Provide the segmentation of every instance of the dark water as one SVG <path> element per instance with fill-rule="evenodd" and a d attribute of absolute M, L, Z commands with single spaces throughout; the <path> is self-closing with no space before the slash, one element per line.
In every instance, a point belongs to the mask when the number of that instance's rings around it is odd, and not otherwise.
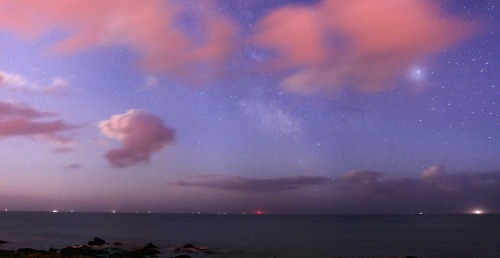
<path fill-rule="evenodd" d="M 85 243 L 96 235 L 110 242 L 121 242 L 130 246 L 141 246 L 149 242 L 160 246 L 165 257 L 173 256 L 168 248 L 189 243 L 212 248 L 218 253 L 209 257 L 370 257 L 405 257 L 409 255 L 431 258 L 447 258 L 500 257 L 500 215 L 256 215 L 206 215 L 72 213 L 0 212 L 0 240 L 6 240 L 10 243 L 0 247 L 4 249 L 15 249 L 21 247 L 45 249 L 51 247 L 60 248 L 64 246 Z"/>

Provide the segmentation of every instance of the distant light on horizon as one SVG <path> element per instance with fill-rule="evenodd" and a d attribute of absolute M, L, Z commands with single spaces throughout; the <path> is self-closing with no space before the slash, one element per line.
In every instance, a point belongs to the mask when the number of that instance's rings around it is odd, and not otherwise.
<path fill-rule="evenodd" d="M 478 209 L 476 209 L 472 212 L 475 214 L 483 214 L 484 212 L 485 211 Z"/>

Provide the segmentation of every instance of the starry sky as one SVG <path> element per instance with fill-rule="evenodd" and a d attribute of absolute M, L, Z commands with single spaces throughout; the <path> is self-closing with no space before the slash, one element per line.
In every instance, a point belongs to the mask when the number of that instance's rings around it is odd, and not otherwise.
<path fill-rule="evenodd" d="M 352 0 L 287 1 L 223 0 L 118 1 L 78 0 L 20 1 L 0 0 L 0 209 L 78 211 L 244 213 L 260 211 L 267 213 L 461 213 L 479 209 L 489 212 L 500 212 L 500 10 L 498 1 Z"/>

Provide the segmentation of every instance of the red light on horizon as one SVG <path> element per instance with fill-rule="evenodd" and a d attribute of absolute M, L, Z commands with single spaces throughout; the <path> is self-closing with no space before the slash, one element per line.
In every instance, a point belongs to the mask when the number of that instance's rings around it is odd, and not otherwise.
<path fill-rule="evenodd" d="M 257 215 L 261 215 L 265 213 L 264 212 L 260 210 L 259 210 L 255 211 L 256 216 Z"/>

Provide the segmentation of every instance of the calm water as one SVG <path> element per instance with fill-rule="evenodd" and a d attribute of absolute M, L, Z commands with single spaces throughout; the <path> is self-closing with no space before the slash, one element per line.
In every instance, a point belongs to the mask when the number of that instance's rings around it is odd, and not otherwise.
<path fill-rule="evenodd" d="M 96 235 L 110 242 L 121 242 L 129 246 L 141 246 L 151 241 L 160 247 L 165 257 L 173 256 L 169 249 L 173 246 L 181 246 L 187 243 L 209 247 L 218 253 L 209 257 L 359 257 L 403 257 L 410 255 L 431 258 L 445 258 L 500 257 L 500 215 L 200 215 L 65 213 L 0 212 L 0 239 L 11 243 L 0 246 L 4 249 L 14 249 L 20 247 L 28 247 L 44 249 L 51 247 L 59 248 L 69 245 L 85 243 Z"/>

